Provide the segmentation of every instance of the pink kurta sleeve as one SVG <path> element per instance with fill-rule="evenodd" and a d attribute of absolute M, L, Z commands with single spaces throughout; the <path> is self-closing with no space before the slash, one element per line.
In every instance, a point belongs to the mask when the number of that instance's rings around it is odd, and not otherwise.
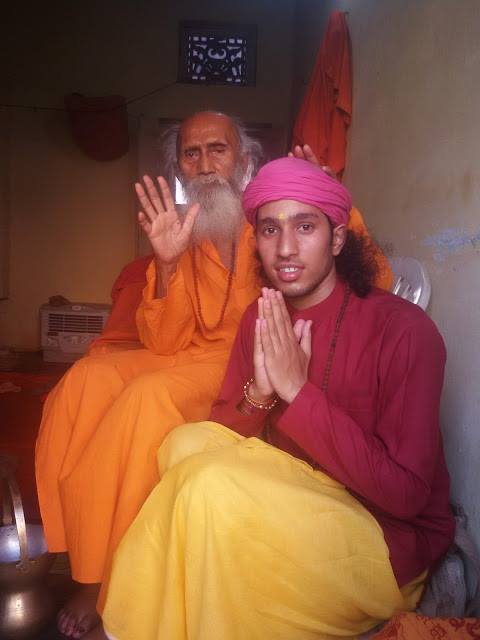
<path fill-rule="evenodd" d="M 427 315 L 417 317 L 408 327 L 395 320 L 385 335 L 378 366 L 379 393 L 376 426 L 374 433 L 364 429 L 346 412 L 328 400 L 327 396 L 311 382 L 307 382 L 276 424 L 277 428 L 294 441 L 329 474 L 376 507 L 396 518 L 408 520 L 421 512 L 428 501 L 439 455 L 440 439 L 438 415 L 445 361 L 445 351 L 442 339 Z"/>
<path fill-rule="evenodd" d="M 153 259 L 147 270 L 147 283 L 143 291 L 142 300 L 138 309 L 136 319 L 140 339 L 144 346 L 154 353 L 161 355 L 173 355 L 179 350 L 187 348 L 191 343 L 195 328 L 195 317 L 190 296 L 187 290 L 184 271 L 180 262 L 175 273 L 171 278 L 168 284 L 167 293 L 163 298 L 155 298 L 156 282 L 156 273 L 155 264 Z"/>

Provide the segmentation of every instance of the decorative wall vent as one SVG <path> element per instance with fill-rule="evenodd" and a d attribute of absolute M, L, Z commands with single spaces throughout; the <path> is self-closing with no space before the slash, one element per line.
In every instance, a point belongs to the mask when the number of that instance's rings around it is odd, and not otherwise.
<path fill-rule="evenodd" d="M 255 84 L 256 59 L 256 27 L 252 25 L 219 24 L 196 21 L 194 22 L 180 22 L 180 47 L 179 78 L 180 82 L 245 86 Z"/>

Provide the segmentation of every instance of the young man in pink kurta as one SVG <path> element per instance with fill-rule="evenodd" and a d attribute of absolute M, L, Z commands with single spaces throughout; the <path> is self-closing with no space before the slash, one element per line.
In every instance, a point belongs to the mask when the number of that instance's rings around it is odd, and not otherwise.
<path fill-rule="evenodd" d="M 345 229 L 351 204 L 347 189 L 304 160 L 289 158 L 267 163 L 246 190 L 243 209 L 256 230 L 257 247 L 269 286 L 243 316 L 220 395 L 210 415 L 213 422 L 179 427 L 164 441 L 158 457 L 162 478 L 119 547 L 103 619 L 110 636 L 119 640 L 167 637 L 171 640 L 284 638 L 290 640 L 323 639 L 357 635 L 400 609 L 414 609 L 428 573 L 453 542 L 454 521 L 448 505 L 449 483 L 439 428 L 439 407 L 446 351 L 435 325 L 421 309 L 393 295 L 371 287 L 374 273 L 366 244 Z"/>
<path fill-rule="evenodd" d="M 320 390 L 335 320 L 345 292 L 345 282 L 338 280 L 331 294 L 323 301 L 302 311 L 286 304 L 293 324 L 301 319 L 312 322 L 312 345 L 308 379 L 290 404 L 280 400 L 271 411 L 257 410 L 246 416 L 237 410 L 245 382 L 253 376 L 253 349 L 257 304 L 251 305 L 243 317 L 219 398 L 213 408 L 211 419 L 225 425 L 246 437 L 259 436 L 268 422 L 268 442 L 324 471 L 343 484 L 372 514 L 382 527 L 397 580 L 402 586 L 436 563 L 447 549 L 452 539 L 453 523 L 448 503 L 449 478 L 444 459 L 440 432 L 438 425 L 439 401 L 443 380 L 445 351 L 442 339 L 432 321 L 420 308 L 384 291 L 373 289 L 364 299 L 350 294 L 335 352 L 327 393 Z"/>

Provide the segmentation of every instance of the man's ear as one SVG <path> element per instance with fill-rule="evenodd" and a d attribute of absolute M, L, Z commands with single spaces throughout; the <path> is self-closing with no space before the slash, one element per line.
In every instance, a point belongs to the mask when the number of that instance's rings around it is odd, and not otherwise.
<path fill-rule="evenodd" d="M 345 244 L 347 235 L 347 227 L 344 223 L 335 227 L 334 228 L 332 234 L 332 256 L 338 256 L 342 250 Z"/>
<path fill-rule="evenodd" d="M 244 152 L 245 153 L 240 153 L 239 162 L 242 169 L 245 174 L 249 168 L 250 164 L 250 158 L 249 154 Z"/>
<path fill-rule="evenodd" d="M 243 183 L 242 187 L 244 190 L 251 180 L 253 176 L 253 162 L 248 154 L 241 154 L 239 161 L 241 167 L 243 172 Z"/>

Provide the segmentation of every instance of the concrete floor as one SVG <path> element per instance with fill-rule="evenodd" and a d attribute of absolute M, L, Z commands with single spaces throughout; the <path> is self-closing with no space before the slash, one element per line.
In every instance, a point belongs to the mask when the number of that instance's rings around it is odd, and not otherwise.
<path fill-rule="evenodd" d="M 51 617 L 50 621 L 43 630 L 31 634 L 23 637 L 23 640 L 65 640 L 65 637 L 57 631 L 56 624 L 56 616 L 58 612 L 75 590 L 75 584 L 72 580 L 66 559 L 66 554 L 58 554 L 60 561 L 55 561 L 50 572 L 45 579 L 44 588 L 49 590 L 53 597 L 55 604 L 55 610 Z"/>
<path fill-rule="evenodd" d="M 16 392 L 0 393 L 0 414 L 2 418 L 0 429 L 0 452 L 17 457 L 17 463 L 15 475 L 20 488 L 23 506 L 27 522 L 34 523 L 40 522 L 40 517 L 36 493 L 34 470 L 34 446 L 42 409 L 43 400 L 46 394 L 60 378 L 69 365 L 60 364 L 42 363 L 41 354 L 32 354 L 27 358 L 19 359 L 14 371 L 4 371 L 0 369 L 0 384 L 9 382 L 17 387 Z M 69 566 L 65 554 L 57 554 L 49 574 L 46 579 L 45 589 L 49 589 L 53 594 L 57 612 L 73 592 L 74 584 L 71 579 Z M 49 625 L 43 632 L 31 635 L 24 640 L 65 640 L 56 630 L 55 612 Z"/>

